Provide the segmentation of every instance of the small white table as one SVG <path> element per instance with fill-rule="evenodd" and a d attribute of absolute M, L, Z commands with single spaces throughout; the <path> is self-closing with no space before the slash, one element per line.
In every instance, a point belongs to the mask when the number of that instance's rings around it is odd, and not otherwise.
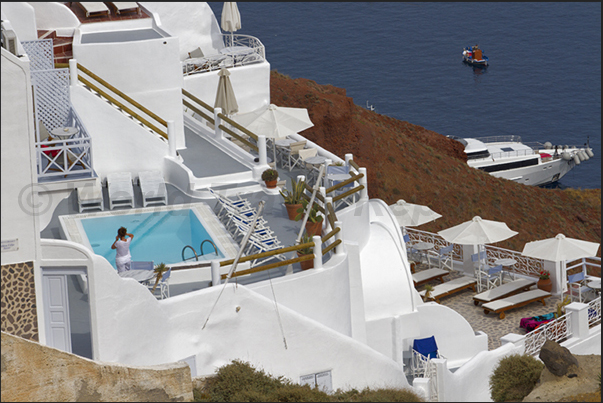
<path fill-rule="evenodd" d="M 435 245 L 430 242 L 426 242 L 422 241 L 424 242 L 418 242 L 414 244 L 411 245 L 411 249 L 412 248 L 420 252 L 418 253 L 427 260 L 427 253 L 428 251 L 433 249 Z"/>
<path fill-rule="evenodd" d="M 154 270 L 126 270 L 126 271 L 119 273 L 120 277 L 125 278 L 131 278 L 141 283 L 144 283 L 154 278 L 155 274 Z"/>
<path fill-rule="evenodd" d="M 601 290 L 601 280 L 594 280 L 590 281 L 586 284 L 587 286 L 588 287 L 594 290 L 598 294 L 600 294 Z"/>
<path fill-rule="evenodd" d="M 308 158 L 305 160 L 304 161 L 305 163 L 313 165 L 318 165 L 322 164 L 326 161 L 326 157 L 318 155 L 316 155 L 316 156 Z"/>
<path fill-rule="evenodd" d="M 517 262 L 517 261 L 511 258 L 501 258 L 503 259 L 498 259 L 494 261 L 495 266 L 496 265 L 501 265 L 504 267 L 513 267 Z M 515 278 L 514 274 L 510 273 L 512 272 L 507 272 L 503 271 L 503 276 L 505 273 L 510 276 L 513 281 Z"/>
<path fill-rule="evenodd" d="M 65 140 L 70 138 L 78 133 L 79 133 L 79 129 L 75 127 L 58 127 L 52 130 L 51 131 L 51 135 L 58 138 L 62 140 Z"/>

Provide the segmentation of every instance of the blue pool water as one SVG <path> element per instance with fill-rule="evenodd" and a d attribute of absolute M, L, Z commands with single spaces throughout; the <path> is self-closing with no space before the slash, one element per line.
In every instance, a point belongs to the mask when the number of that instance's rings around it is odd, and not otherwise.
<path fill-rule="evenodd" d="M 182 262 L 182 250 L 187 245 L 191 245 L 198 254 L 201 243 L 211 237 L 203 226 L 194 212 L 190 209 L 159 212 L 112 216 L 82 219 L 81 222 L 94 253 L 104 257 L 115 267 L 115 250 L 110 249 L 117 235 L 117 229 L 123 225 L 134 237 L 130 249 L 132 260 L 137 261 L 152 261 L 156 264 L 163 263 L 170 264 Z M 212 245 L 207 241 L 203 246 L 204 255 L 199 257 L 200 261 L 224 257 L 223 252 L 219 248 L 217 257 Z M 194 256 L 191 250 L 187 249 L 185 253 L 185 259 Z"/>

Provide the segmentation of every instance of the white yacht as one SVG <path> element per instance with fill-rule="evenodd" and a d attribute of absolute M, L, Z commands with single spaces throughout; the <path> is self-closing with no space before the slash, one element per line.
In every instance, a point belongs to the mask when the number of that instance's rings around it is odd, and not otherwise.
<path fill-rule="evenodd" d="M 410 388 L 433 401 L 490 401 L 489 379 L 499 359 L 515 353 L 537 355 L 547 335 L 576 354 L 601 354 L 600 297 L 568 304 L 566 316 L 545 326 L 565 325 L 564 331 L 522 333 L 516 320 L 485 314 L 471 303 L 468 287 L 476 282 L 475 246 L 449 245 L 437 234 L 406 228 L 405 232 L 384 200 L 369 198 L 366 168 L 355 163 L 353 154 L 337 155 L 296 133 L 288 139 L 312 149 L 314 163 L 339 168 L 338 183 L 304 191 L 323 211 L 321 234 L 312 238 L 312 254 L 296 257 L 302 223 L 289 219 L 279 190 L 266 188 L 261 174 L 275 164 L 281 179 L 314 176 L 310 162 L 285 169 L 267 158 L 273 149 L 264 135 L 241 126 L 215 106 L 218 84 L 229 77 L 240 115 L 270 106 L 270 64 L 260 38 L 223 30 L 207 2 L 102 3 L 2 2 L 1 228 L 3 380 L 1 400 L 62 400 L 76 387 L 100 400 L 114 400 L 115 383 L 127 385 L 130 400 L 137 390 L 152 390 L 163 399 L 192 401 L 191 377 L 208 376 L 233 360 L 243 360 L 274 375 L 328 390 L 372 387 Z M 415 286 L 405 239 L 433 246 L 433 254 L 448 246 L 450 277 L 459 277 L 438 290 L 441 304 L 424 300 Z M 536 279 L 542 269 L 558 274 L 565 264 L 526 257 L 515 251 L 487 246 L 488 259 L 512 259 L 514 276 Z M 111 245 L 120 225 L 132 233 L 132 272 L 118 273 Z M 5 340 L 43 348 L 48 354 L 29 354 L 24 366 L 14 365 L 20 356 Z M 417 352 L 414 341 L 437 341 L 439 359 Z M 537 303 L 515 309 L 515 315 L 529 316 L 550 309 Z M 263 212 L 257 233 L 246 221 L 258 211 Z M 97 376 L 111 372 L 112 367 L 120 381 L 104 383 Z M 102 367 L 99 371 L 84 371 L 64 360 Z M 163 276 L 146 271 L 163 263 L 168 270 Z M 173 395 L 173 386 L 188 387 L 187 395 Z M 601 266 L 598 258 L 571 267 Z M 471 309 L 472 322 L 454 309 Z M 301 270 L 300 260 L 311 260 L 314 268 Z M 60 365 L 52 366 L 51 353 L 62 356 Z M 557 297 L 564 292 L 556 281 L 551 293 Z M 447 303 L 457 297 L 470 300 L 448 307 Z M 155 376 L 133 378 L 144 371 Z M 39 369 L 37 378 L 26 372 Z M 28 360 L 45 359 L 38 365 Z"/>
<path fill-rule="evenodd" d="M 588 143 L 584 146 L 554 146 L 550 143 L 523 143 L 520 136 L 497 136 L 477 138 L 462 138 L 454 136 L 447 136 L 462 143 L 465 147 L 468 165 L 472 167 L 489 173 L 493 176 L 515 181 L 523 184 L 535 186 L 547 185 L 558 181 L 572 169 L 576 166 L 594 156 L 593 152 Z"/>

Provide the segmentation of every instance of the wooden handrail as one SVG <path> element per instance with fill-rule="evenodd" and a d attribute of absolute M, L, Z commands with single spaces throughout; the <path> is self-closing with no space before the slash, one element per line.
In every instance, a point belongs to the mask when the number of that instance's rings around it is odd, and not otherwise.
<path fill-rule="evenodd" d="M 334 228 L 334 229 L 323 237 L 321 238 L 321 242 L 323 243 L 325 242 L 339 232 L 340 232 L 341 229 L 339 228 Z"/>
<path fill-rule="evenodd" d="M 322 202 L 323 202 L 324 204 L 325 200 L 321 193 L 317 192 L 316 194 L 316 198 Z M 313 188 L 306 182 L 304 182 L 305 188 L 307 190 L 310 192 L 313 192 Z M 310 201 L 310 197 L 304 194 L 302 196 L 306 198 L 306 200 Z"/>
<path fill-rule="evenodd" d="M 337 221 L 337 219 L 332 203 L 328 203 L 326 204 L 327 210 L 328 211 L 327 218 L 332 228 L 335 228 L 335 221 Z"/>
<path fill-rule="evenodd" d="M 333 249 L 337 246 L 341 244 L 343 242 L 339 239 L 337 240 L 336 240 L 331 244 L 322 250 L 322 254 L 323 256 L 327 253 Z"/>
<path fill-rule="evenodd" d="M 258 141 L 258 136 L 244 127 L 239 124 L 222 113 L 217 114 L 220 118 L 233 126 L 254 139 L 254 140 Z"/>
<path fill-rule="evenodd" d="M 130 97 L 95 74 L 77 62 L 78 69 L 82 71 L 112 91 L 120 96 L 127 101 L 141 110 L 161 124 L 167 127 L 167 121 L 166 121 Z"/>
<path fill-rule="evenodd" d="M 314 242 L 309 242 L 307 243 L 301 244 L 282 248 L 247 256 L 242 257 L 239 259 L 239 263 L 279 254 L 294 251 L 308 247 L 313 247 L 315 246 Z M 234 263 L 234 259 L 225 260 L 220 262 L 221 267 L 229 265 Z"/>
<path fill-rule="evenodd" d="M 349 162 L 349 164 L 353 166 L 358 172 L 360 168 L 360 167 L 357 163 L 350 159 Z"/>
<path fill-rule="evenodd" d="M 183 104 L 193 111 L 194 112 L 200 115 L 205 119 L 210 122 L 210 123 L 215 124 L 215 122 L 213 118 L 206 114 L 204 112 L 197 108 L 189 102 L 187 100 L 183 99 Z"/>
<path fill-rule="evenodd" d="M 270 264 L 256 267 L 238 272 L 233 273 L 231 277 L 236 277 L 254 273 L 267 270 L 274 268 L 283 266 L 291 264 L 308 260 L 314 259 L 315 255 L 313 254 L 306 254 L 308 255 L 303 255 L 296 258 L 277 262 Z M 226 279 L 227 274 L 221 275 L 221 279 Z"/>
<path fill-rule="evenodd" d="M 316 204 L 317 209 L 323 214 L 326 214 L 325 211 L 326 210 L 315 201 L 314 204 Z M 305 200 L 309 202 L 310 200 L 310 196 L 305 195 L 307 194 L 302 194 L 302 196 L 301 197 L 305 199 Z M 316 193 L 316 197 L 318 200 L 319 193 Z"/>
<path fill-rule="evenodd" d="M 99 93 L 110 101 L 115 104 L 128 113 L 162 136 L 168 140 L 168 135 L 144 118 L 128 107 L 124 105 L 116 99 L 112 97 L 100 88 L 93 84 L 89 81 L 80 75 L 78 75 L 78 79 L 86 85 Z"/>
<path fill-rule="evenodd" d="M 187 91 L 183 89 L 182 88 L 182 93 L 189 98 L 205 108 L 213 114 L 215 109 L 203 101 L 193 95 Z"/>
<path fill-rule="evenodd" d="M 348 191 L 337 196 L 333 197 L 333 202 L 339 201 L 340 200 L 361 190 L 364 189 L 364 185 L 360 185 Z"/>
<path fill-rule="evenodd" d="M 356 175 L 350 177 L 350 178 L 343 181 L 325 190 L 327 194 L 332 192 L 333 191 L 343 187 L 347 185 L 364 177 L 364 174 L 361 173 Z"/>
<path fill-rule="evenodd" d="M 237 139 L 245 144 L 254 150 L 254 151 L 259 152 L 259 150 L 258 146 L 248 141 L 246 138 L 242 137 L 223 125 L 219 125 L 219 128 L 226 132 Z"/>

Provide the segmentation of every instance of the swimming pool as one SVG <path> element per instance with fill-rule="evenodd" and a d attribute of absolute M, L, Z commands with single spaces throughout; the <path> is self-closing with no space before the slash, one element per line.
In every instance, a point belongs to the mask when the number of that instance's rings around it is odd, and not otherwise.
<path fill-rule="evenodd" d="M 144 208 L 72 215 L 59 217 L 64 232 L 68 240 L 80 243 L 106 259 L 115 267 L 115 250 L 111 249 L 119 227 L 124 226 L 134 237 L 130 249 L 133 261 L 152 261 L 156 264 L 162 262 L 168 264 L 182 263 L 182 250 L 189 244 L 199 256 L 199 261 L 228 258 L 236 256 L 237 246 L 206 203 L 195 203 L 186 205 Z M 193 258 L 186 261 L 195 261 L 191 248 L 187 248 L 184 258 Z"/>

